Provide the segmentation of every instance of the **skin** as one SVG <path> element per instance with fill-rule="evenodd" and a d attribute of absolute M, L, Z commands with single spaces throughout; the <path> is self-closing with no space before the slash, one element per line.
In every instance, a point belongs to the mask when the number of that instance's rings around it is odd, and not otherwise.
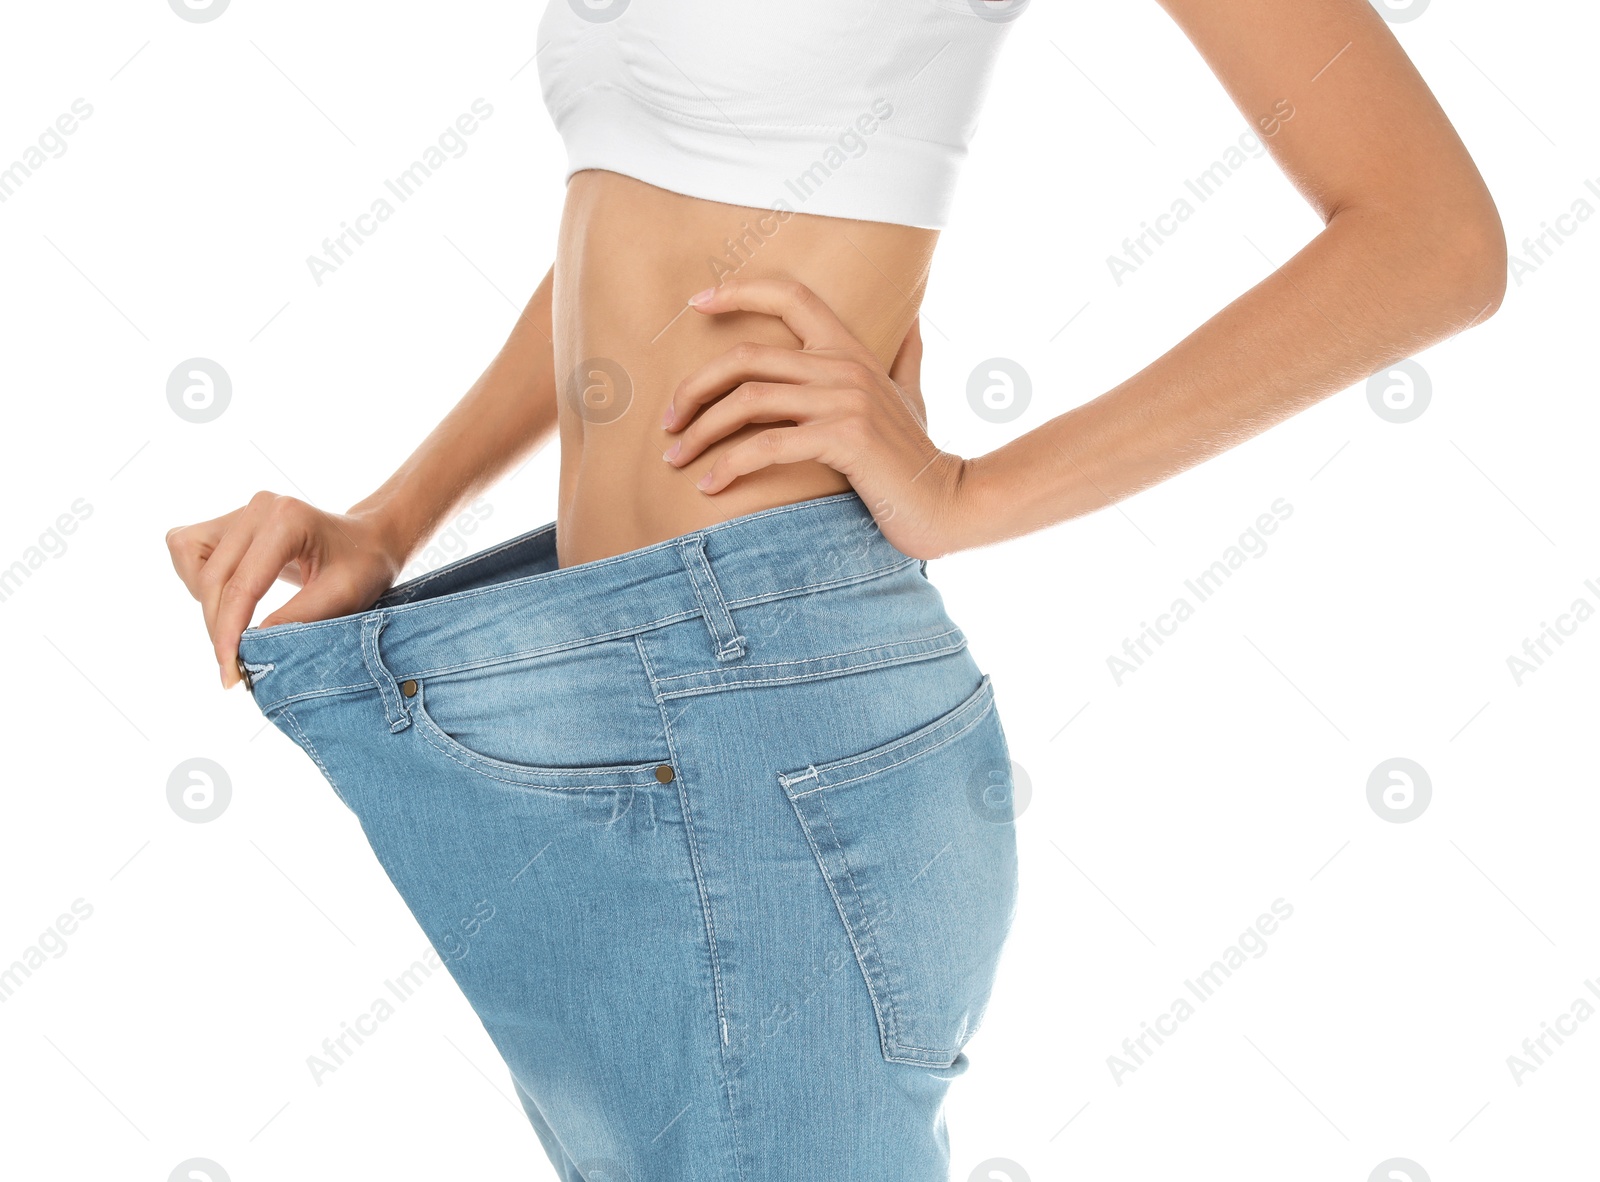
<path fill-rule="evenodd" d="M 893 545 L 926 559 L 1019 536 L 1107 506 L 1236 445 L 1322 399 L 1493 314 L 1506 290 L 1506 247 L 1499 215 L 1476 167 L 1438 104 L 1368 0 L 1161 0 L 1325 226 L 1308 244 L 1148 366 L 1111 390 L 984 455 L 967 459 L 938 449 L 926 434 L 916 319 L 937 234 L 932 230 L 730 206 L 677 195 L 609 171 L 580 171 L 569 181 L 555 266 L 538 287 L 502 350 L 456 408 L 373 495 L 339 515 L 266 491 L 227 515 L 168 532 L 175 569 L 201 605 L 224 686 L 235 682 L 238 637 L 277 578 L 301 588 L 262 625 L 329 618 L 367 609 L 427 538 L 465 503 L 558 432 L 562 453 L 557 528 L 561 566 L 604 558 L 759 509 L 855 488 Z M 627 375 L 620 387 L 601 367 L 578 364 L 600 357 Z"/>

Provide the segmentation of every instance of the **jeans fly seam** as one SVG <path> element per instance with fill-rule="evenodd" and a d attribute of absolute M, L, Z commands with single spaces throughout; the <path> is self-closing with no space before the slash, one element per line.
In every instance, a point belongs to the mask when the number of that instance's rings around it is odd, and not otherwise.
<path fill-rule="evenodd" d="M 675 775 L 691 866 L 701 904 L 711 963 L 714 1001 L 718 1027 L 718 1042 L 724 1098 L 728 1108 L 736 1172 L 741 1180 L 744 1176 L 737 1117 L 728 1067 L 727 1021 L 716 936 L 711 907 L 702 872 L 700 855 L 686 787 L 686 776 Z M 661 716 L 664 736 L 672 765 L 679 768 L 680 763 L 665 702 L 657 690 L 655 673 L 642 643 L 636 634 L 634 643 Z"/>

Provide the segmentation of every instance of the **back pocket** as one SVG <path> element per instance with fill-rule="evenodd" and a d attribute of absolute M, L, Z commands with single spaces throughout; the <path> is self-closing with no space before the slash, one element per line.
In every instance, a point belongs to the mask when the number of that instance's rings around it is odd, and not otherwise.
<path fill-rule="evenodd" d="M 778 778 L 803 827 L 852 944 L 874 1006 L 883 1054 L 888 1061 L 950 1067 L 981 1022 L 1014 910 L 1017 878 L 1010 758 L 987 674 L 975 691 L 956 707 L 908 735 L 856 755 L 779 774 Z"/>

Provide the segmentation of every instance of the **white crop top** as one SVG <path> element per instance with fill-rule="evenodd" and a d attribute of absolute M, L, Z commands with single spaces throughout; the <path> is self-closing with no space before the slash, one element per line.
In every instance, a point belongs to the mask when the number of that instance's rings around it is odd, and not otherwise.
<path fill-rule="evenodd" d="M 545 103 L 567 148 L 567 178 L 580 169 L 603 168 L 694 197 L 740 205 L 935 228 L 945 226 L 956 183 L 1005 34 L 1028 0 L 550 0 L 539 25 L 539 74 Z"/>

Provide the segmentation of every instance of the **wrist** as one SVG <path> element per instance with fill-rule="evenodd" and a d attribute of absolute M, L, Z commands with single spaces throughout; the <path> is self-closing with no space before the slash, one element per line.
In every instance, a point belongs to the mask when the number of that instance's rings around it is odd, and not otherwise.
<path fill-rule="evenodd" d="M 953 486 L 945 552 L 950 553 L 979 547 L 1001 539 L 1000 507 L 995 496 L 995 475 L 991 455 L 960 459 Z"/>
<path fill-rule="evenodd" d="M 344 515 L 363 527 L 361 543 L 373 545 L 390 570 L 391 577 L 397 577 L 421 542 L 421 530 L 412 522 L 388 499 L 375 495 L 353 505 Z"/>

